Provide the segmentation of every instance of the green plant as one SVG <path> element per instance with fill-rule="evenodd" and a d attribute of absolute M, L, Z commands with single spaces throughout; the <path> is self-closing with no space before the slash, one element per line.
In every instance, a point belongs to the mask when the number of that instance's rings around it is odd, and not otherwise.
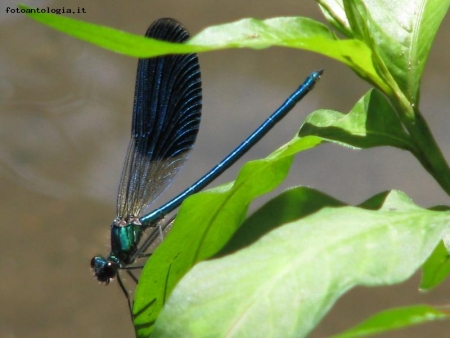
<path fill-rule="evenodd" d="M 252 200 L 278 186 L 286 176 L 295 154 L 329 141 L 355 149 L 389 146 L 409 151 L 435 179 L 445 192 L 450 195 L 450 170 L 419 109 L 420 81 L 435 34 L 449 7 L 450 0 L 395 1 L 385 0 L 317 0 L 318 4 L 333 27 L 347 38 L 341 39 L 326 26 L 311 19 L 296 17 L 262 20 L 246 19 L 233 23 L 207 28 L 183 45 L 157 41 L 55 15 L 30 13 L 32 18 L 69 34 L 109 49 L 135 57 L 147 57 L 171 53 L 203 52 L 217 49 L 247 47 L 256 49 L 277 46 L 305 49 L 333 58 L 345 64 L 374 87 L 359 100 L 348 114 L 321 109 L 307 117 L 298 134 L 288 143 L 264 159 L 247 163 L 234 182 L 192 196 L 183 203 L 173 229 L 148 261 L 141 276 L 134 303 L 135 323 L 138 336 L 233 336 L 285 336 L 306 336 L 345 292 L 357 285 L 371 286 L 388 285 L 404 281 L 422 266 L 422 289 L 431 289 L 444 280 L 450 270 L 447 250 L 442 239 L 448 230 L 449 213 L 446 208 L 423 209 L 416 205 L 403 193 L 395 191 L 381 193 L 356 206 L 349 206 L 320 192 L 304 187 L 290 189 L 272 200 L 246 220 L 247 209 Z M 448 311 L 422 305 L 381 312 L 360 325 L 343 333 L 338 337 L 353 337 L 383 332 L 427 321 L 448 318 Z"/>

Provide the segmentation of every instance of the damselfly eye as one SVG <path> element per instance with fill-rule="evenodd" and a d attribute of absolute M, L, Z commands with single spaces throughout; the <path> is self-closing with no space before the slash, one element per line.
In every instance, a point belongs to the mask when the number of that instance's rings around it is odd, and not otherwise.
<path fill-rule="evenodd" d="M 107 284 L 109 283 L 111 279 L 115 278 L 117 275 L 118 268 L 116 264 L 112 262 L 108 262 L 104 267 L 102 273 L 98 275 L 97 276 L 98 280 Z"/>

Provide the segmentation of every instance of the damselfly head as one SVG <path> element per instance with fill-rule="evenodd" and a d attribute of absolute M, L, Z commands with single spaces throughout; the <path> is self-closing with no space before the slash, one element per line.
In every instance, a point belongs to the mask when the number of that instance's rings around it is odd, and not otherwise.
<path fill-rule="evenodd" d="M 91 261 L 91 267 L 94 273 L 94 275 L 100 283 L 107 285 L 113 279 L 117 276 L 118 270 L 118 266 L 116 262 L 110 260 L 106 260 L 106 259 L 100 256 L 94 256 Z"/>

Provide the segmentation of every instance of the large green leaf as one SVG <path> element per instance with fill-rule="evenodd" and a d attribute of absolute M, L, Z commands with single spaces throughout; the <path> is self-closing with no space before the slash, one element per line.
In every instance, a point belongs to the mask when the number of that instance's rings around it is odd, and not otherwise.
<path fill-rule="evenodd" d="M 139 281 L 134 304 L 135 323 L 139 336 L 144 337 L 148 336 L 161 309 L 172 290 L 180 279 L 195 263 L 211 257 L 221 250 L 244 220 L 249 205 L 253 199 L 273 189 L 283 181 L 287 174 L 295 154 L 299 152 L 316 146 L 322 142 L 318 137 L 307 137 L 302 139 L 296 138 L 276 151 L 265 159 L 249 162 L 242 168 L 235 182 L 207 191 L 192 196 L 183 203 L 172 230 L 150 258 L 145 266 Z"/>
<path fill-rule="evenodd" d="M 37 21 L 70 35 L 108 49 L 134 57 L 149 57 L 166 54 L 181 53 L 203 52 L 228 48 L 252 48 L 259 49 L 274 46 L 278 46 L 303 49 L 319 53 L 342 62 L 350 67 L 362 77 L 382 88 L 389 90 L 377 74 L 372 63 L 371 52 L 364 42 L 352 39 L 346 40 L 340 40 L 324 25 L 309 18 L 295 17 L 283 17 L 264 20 L 246 19 L 230 23 L 207 28 L 195 36 L 186 44 L 167 43 L 124 32 L 107 27 L 88 23 L 59 15 L 44 13 L 32 13 L 30 7 L 20 5 L 22 9 L 30 11 L 27 15 Z"/>
<path fill-rule="evenodd" d="M 331 207 L 344 206 L 345 204 L 323 193 L 310 188 L 302 187 L 298 187 L 289 189 L 275 198 L 269 201 L 266 205 L 255 212 L 246 220 L 219 254 L 223 255 L 234 252 L 254 242 L 271 230 L 281 225 L 312 214 L 327 206 Z"/>
<path fill-rule="evenodd" d="M 377 54 L 381 57 L 382 61 L 410 103 L 417 105 L 419 97 L 419 88 L 423 70 L 427 60 L 431 46 L 440 25 L 448 10 L 450 0 L 419 0 L 415 1 L 405 0 L 320 0 L 319 2 L 327 15 L 332 18 L 334 25 L 338 23 L 341 28 L 349 30 L 358 38 L 371 47 L 373 53 Z M 345 8 L 345 17 L 341 9 Z"/>
<path fill-rule="evenodd" d="M 382 207 L 378 210 L 369 210 L 356 207 L 328 207 L 329 198 L 325 198 L 323 208 L 311 215 L 280 226 L 264 235 L 245 248 L 229 255 L 197 264 L 179 283 L 168 300 L 156 324 L 154 336 L 175 337 L 229 336 L 248 337 L 278 337 L 281 331 L 284 337 L 304 337 L 312 330 L 340 296 L 355 285 L 373 286 L 399 283 L 410 277 L 420 266 L 435 247 L 449 223 L 449 213 L 426 210 L 416 206 L 403 193 L 393 192 L 386 196 Z M 298 205 L 304 202 L 300 197 Z"/>
<path fill-rule="evenodd" d="M 367 148 L 379 146 L 391 146 L 414 152 L 415 147 L 410 137 L 405 131 L 399 119 L 384 95 L 374 89 L 366 93 L 356 104 L 348 114 L 344 114 L 333 110 L 319 110 L 312 113 L 307 117 L 299 132 L 299 136 L 315 135 L 329 141 L 352 147 L 361 148 Z"/>
<path fill-rule="evenodd" d="M 362 323 L 338 335 L 332 336 L 332 338 L 344 338 L 365 337 L 369 335 L 378 334 L 412 326 L 433 321 L 446 319 L 450 318 L 450 314 L 448 310 L 438 309 L 425 305 L 416 305 L 414 306 L 406 307 L 387 310 L 379 313 L 366 320 Z"/>

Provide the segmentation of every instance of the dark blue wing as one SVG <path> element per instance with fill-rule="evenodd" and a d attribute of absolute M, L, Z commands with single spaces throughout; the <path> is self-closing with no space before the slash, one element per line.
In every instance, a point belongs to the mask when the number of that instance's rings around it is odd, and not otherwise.
<path fill-rule="evenodd" d="M 197 54 L 173 55 L 146 59 L 140 59 L 138 65 L 133 113 L 133 117 L 131 138 L 122 174 L 117 201 L 117 213 L 119 217 L 136 216 L 151 203 L 168 187 L 187 157 L 194 144 L 198 132 L 201 115 L 201 78 Z M 174 42 L 185 42 L 189 37 L 187 30 L 179 23 L 172 19 L 161 19 L 154 22 L 147 31 L 146 36 L 156 39 Z"/>

